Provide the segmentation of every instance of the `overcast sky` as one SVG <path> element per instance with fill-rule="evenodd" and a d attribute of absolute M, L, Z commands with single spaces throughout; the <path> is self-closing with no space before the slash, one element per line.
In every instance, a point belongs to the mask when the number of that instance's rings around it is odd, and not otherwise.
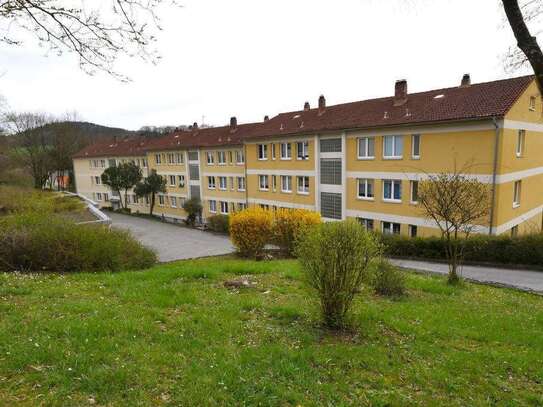
<path fill-rule="evenodd" d="M 163 59 L 156 67 L 136 59 L 121 62 L 116 68 L 132 78 L 131 83 L 121 83 L 105 74 L 88 76 L 79 70 L 76 57 L 69 55 L 43 57 L 44 52 L 29 44 L 20 48 L 0 46 L 0 91 L 14 110 L 46 111 L 57 114 L 75 109 L 84 120 L 110 126 L 137 129 L 144 125 L 177 125 L 201 122 L 204 115 L 206 124 L 223 125 L 235 114 L 240 122 L 261 121 L 266 114 L 271 116 L 280 112 L 301 109 L 307 99 L 314 107 L 321 92 L 326 96 L 328 104 L 332 104 L 392 95 L 395 79 L 407 79 L 410 92 L 458 85 L 463 73 L 471 73 L 474 83 L 507 77 L 502 58 L 514 40 L 497 0 L 250 0 L 180 0 L 184 6 L 163 12 L 158 46 Z"/>

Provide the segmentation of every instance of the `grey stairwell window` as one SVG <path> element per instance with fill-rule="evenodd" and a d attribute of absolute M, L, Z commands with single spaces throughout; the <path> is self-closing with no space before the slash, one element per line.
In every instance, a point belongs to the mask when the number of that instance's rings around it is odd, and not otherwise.
<path fill-rule="evenodd" d="M 321 215 L 326 218 L 335 219 L 342 219 L 342 195 L 337 193 L 331 193 L 321 192 Z"/>
<path fill-rule="evenodd" d="M 200 191 L 200 186 L 196 185 L 192 185 L 191 184 L 190 189 L 191 198 L 196 198 L 200 199 L 201 198 Z"/>
<path fill-rule="evenodd" d="M 341 138 L 336 138 L 338 139 L 321 139 L 320 142 L 320 153 L 341 152 L 342 150 L 342 142 Z"/>
<path fill-rule="evenodd" d="M 198 156 L 198 152 L 196 151 L 191 151 L 188 153 L 188 157 L 189 161 L 198 161 L 199 157 Z"/>
<path fill-rule="evenodd" d="M 199 180 L 199 166 L 196 164 L 190 164 L 189 167 L 190 179 L 193 180 Z"/>
<path fill-rule="evenodd" d="M 321 184 L 342 185 L 342 163 L 341 159 L 334 159 L 336 158 L 328 159 L 324 159 L 324 158 L 320 160 L 320 180 Z"/>

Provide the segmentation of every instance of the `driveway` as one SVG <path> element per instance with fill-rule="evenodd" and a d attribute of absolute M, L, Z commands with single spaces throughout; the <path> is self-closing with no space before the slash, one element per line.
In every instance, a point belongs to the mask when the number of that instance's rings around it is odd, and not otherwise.
<path fill-rule="evenodd" d="M 112 226 L 116 228 L 128 229 L 136 239 L 140 241 L 146 246 L 155 249 L 161 262 L 166 262 L 176 260 L 228 254 L 233 252 L 234 248 L 227 237 L 158 221 L 115 213 L 109 212 L 107 214 L 112 220 Z"/>

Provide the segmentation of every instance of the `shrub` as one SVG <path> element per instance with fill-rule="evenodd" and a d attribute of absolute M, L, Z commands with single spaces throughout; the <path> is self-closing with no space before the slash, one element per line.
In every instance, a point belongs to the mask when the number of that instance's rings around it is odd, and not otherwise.
<path fill-rule="evenodd" d="M 201 202 L 199 198 L 191 198 L 183 203 L 183 209 L 187 212 L 187 217 L 186 221 L 187 225 L 194 226 L 195 223 L 198 216 L 200 216 L 202 210 L 202 206 Z"/>
<path fill-rule="evenodd" d="M 274 220 L 273 241 L 276 245 L 280 247 L 283 252 L 288 255 L 293 255 L 296 243 L 296 242 L 303 233 L 305 231 L 312 226 L 319 224 L 321 220 L 320 214 L 316 212 L 302 209 L 287 209 L 281 208 L 276 211 Z"/>
<path fill-rule="evenodd" d="M 215 215 L 211 216 L 207 219 L 209 229 L 215 232 L 222 233 L 228 233 L 229 231 L 229 216 L 220 214 L 219 215 Z"/>
<path fill-rule="evenodd" d="M 308 284 L 317 291 L 320 301 L 322 316 L 326 326 L 337 329 L 343 327 L 354 297 L 361 287 L 365 278 L 367 278 L 368 266 L 380 253 L 380 246 L 375 236 L 363 228 L 357 221 L 351 219 L 343 222 L 323 223 L 312 229 L 300 239 L 296 251 Z"/>
<path fill-rule="evenodd" d="M 402 296 L 405 292 L 405 276 L 403 272 L 385 260 L 381 260 L 376 264 L 372 280 L 372 284 L 375 291 L 378 294 L 386 296 Z"/>
<path fill-rule="evenodd" d="M 259 207 L 252 207 L 243 211 L 234 213 L 230 217 L 230 236 L 233 243 L 238 250 L 239 254 L 245 257 L 251 257 L 255 258 L 261 255 L 266 244 L 269 242 L 273 227 L 273 215 L 269 210 L 265 210 Z"/>
<path fill-rule="evenodd" d="M 23 214 L 3 218 L 0 224 L 0 271 L 23 271 L 39 272 L 44 271 L 67 272 L 90 271 L 112 271 L 148 268 L 156 262 L 156 256 L 154 252 L 144 247 L 130 236 L 129 232 L 110 229 L 104 226 L 90 225 L 77 225 L 57 216 L 49 216 L 45 217 L 38 214 Z"/>
<path fill-rule="evenodd" d="M 543 234 L 533 234 L 515 237 L 503 236 L 474 235 L 463 241 L 465 261 L 481 263 L 510 264 L 543 267 Z M 380 239 L 384 246 L 386 255 L 396 257 L 445 260 L 445 242 L 439 237 L 424 237 L 410 238 L 405 236 L 391 235 L 380 235 Z"/>

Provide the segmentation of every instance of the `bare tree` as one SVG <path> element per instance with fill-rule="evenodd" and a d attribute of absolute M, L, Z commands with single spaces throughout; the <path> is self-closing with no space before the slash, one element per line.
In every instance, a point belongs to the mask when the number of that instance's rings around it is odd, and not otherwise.
<path fill-rule="evenodd" d="M 537 41 L 537 37 L 530 32 L 527 23 L 531 22 L 535 22 L 543 15 L 543 2 L 540 0 L 525 0 L 520 6 L 518 0 L 502 0 L 507 19 L 517 41 L 518 50 L 514 49 L 510 49 L 508 55 L 510 68 L 515 69 L 527 63 L 530 64 L 534 72 L 540 90 L 543 92 L 543 53 Z"/>
<path fill-rule="evenodd" d="M 428 179 L 421 182 L 418 191 L 418 201 L 425 216 L 433 220 L 440 230 L 446 245 L 446 256 L 449 266 L 448 282 L 454 284 L 460 280 L 458 269 L 462 265 L 464 252 L 464 243 L 476 229 L 477 225 L 486 224 L 491 206 L 491 197 L 490 188 L 476 179 L 465 174 L 465 169 L 451 173 L 428 174 Z"/>
<path fill-rule="evenodd" d="M 0 0 L 0 41 L 9 45 L 23 45 L 23 31 L 30 33 L 41 45 L 58 54 L 65 52 L 75 53 L 79 58 L 80 67 L 90 75 L 98 70 L 104 71 L 122 80 L 129 79 L 114 70 L 114 64 L 120 55 L 125 55 L 131 57 L 138 56 L 148 61 L 157 62 L 160 57 L 152 45 L 156 41 L 155 32 L 161 29 L 156 9 L 166 3 L 175 6 L 175 0 L 77 0 L 73 1 L 59 0 Z"/>

